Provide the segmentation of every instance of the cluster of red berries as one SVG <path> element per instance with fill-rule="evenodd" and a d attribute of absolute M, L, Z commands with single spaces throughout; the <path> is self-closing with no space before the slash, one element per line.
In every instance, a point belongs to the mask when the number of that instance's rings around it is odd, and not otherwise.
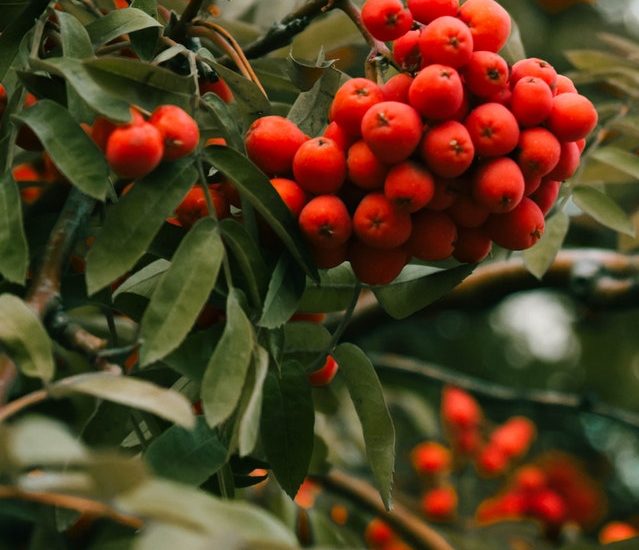
<path fill-rule="evenodd" d="M 541 59 L 525 59 L 510 66 L 497 52 L 506 42 L 512 25 L 508 14 L 495 0 L 469 0 L 460 7 L 457 0 L 410 0 L 406 9 L 400 0 L 367 0 L 362 11 L 363 22 L 375 38 L 393 42 L 394 62 L 404 70 L 380 86 L 364 78 L 352 78 L 337 91 L 328 116 L 331 121 L 323 136 L 309 139 L 293 123 L 273 116 L 258 120 L 250 129 L 246 141 L 248 156 L 270 176 L 287 179 L 286 202 L 299 220 L 300 228 L 310 244 L 319 267 L 329 268 L 349 259 L 358 278 L 369 284 L 386 284 L 396 277 L 411 257 L 429 262 L 453 257 L 462 262 L 479 262 L 489 254 L 493 242 L 510 250 L 531 248 L 544 231 L 544 217 L 556 200 L 561 182 L 575 174 L 586 139 L 597 123 L 597 113 L 590 100 L 579 94 L 569 78 L 557 74 L 551 65 Z"/>
<path fill-rule="evenodd" d="M 140 112 L 133 108 L 131 110 L 131 120 L 128 124 L 118 125 L 103 117 L 97 117 L 91 129 L 91 135 L 95 142 L 105 153 L 107 161 L 111 168 L 119 177 L 134 179 L 141 178 L 156 168 L 162 160 L 173 161 L 192 153 L 198 145 L 200 135 L 198 126 L 194 119 L 182 109 L 174 105 L 163 105 L 156 108 L 147 121 Z"/>

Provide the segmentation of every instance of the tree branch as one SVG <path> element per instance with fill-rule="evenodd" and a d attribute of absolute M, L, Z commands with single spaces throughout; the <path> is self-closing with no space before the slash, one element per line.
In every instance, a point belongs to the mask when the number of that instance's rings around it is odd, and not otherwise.
<path fill-rule="evenodd" d="M 427 524 L 423 520 L 401 504 L 396 503 L 391 513 L 386 511 L 377 491 L 370 485 L 364 481 L 350 476 L 334 468 L 327 476 L 309 476 L 312 480 L 330 491 L 340 495 L 378 516 L 392 526 L 399 535 L 414 544 L 418 548 L 426 550 L 454 550 L 445 538 Z"/>
<path fill-rule="evenodd" d="M 639 414 L 609 405 L 587 396 L 567 393 L 543 390 L 521 390 L 484 381 L 438 366 L 415 359 L 392 354 L 381 354 L 370 356 L 381 377 L 392 374 L 401 374 L 408 375 L 413 379 L 418 377 L 429 383 L 451 384 L 488 399 L 510 403 L 522 403 L 567 410 L 574 412 L 585 412 L 609 419 L 633 429 L 639 430 Z"/>
<path fill-rule="evenodd" d="M 117 511 L 103 503 L 85 498 L 67 494 L 24 491 L 18 488 L 9 486 L 0 486 L 0 499 L 13 499 L 24 500 L 57 507 L 70 509 L 100 517 L 106 518 L 134 529 L 140 529 L 143 525 L 143 521 L 138 517 L 123 514 Z"/>

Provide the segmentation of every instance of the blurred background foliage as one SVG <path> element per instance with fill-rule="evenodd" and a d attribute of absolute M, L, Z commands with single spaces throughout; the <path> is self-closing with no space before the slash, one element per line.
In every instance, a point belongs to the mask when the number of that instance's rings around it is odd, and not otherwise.
<path fill-rule="evenodd" d="M 456 309 L 422 313 L 400 322 L 387 318 L 357 334 L 357 342 L 369 353 L 395 353 L 432 363 L 488 381 L 521 389 L 534 388 L 574 392 L 639 412 L 639 340 L 636 333 L 639 311 L 636 307 L 615 311 L 592 311 L 566 294 L 543 290 L 515 293 L 487 310 Z M 602 33 L 639 42 L 639 0 L 501 0 L 519 26 L 526 54 L 548 60 L 561 72 L 567 73 L 581 82 L 580 91 L 594 99 L 604 121 L 626 107 L 629 111 L 618 121 L 627 127 L 619 134 L 614 123 L 602 137 L 603 144 L 611 143 L 633 152 L 639 147 L 639 125 L 635 125 L 638 73 L 636 68 L 631 85 L 621 90 L 593 75 L 597 67 L 595 50 L 611 52 L 610 44 L 601 38 Z M 489 403 L 490 416 L 498 422 L 514 414 L 525 414 L 537 422 L 540 434 L 530 456 L 549 449 L 563 449 L 586 459 L 591 473 L 605 482 L 611 503 L 610 517 L 628 517 L 639 512 L 639 434 L 614 422 L 585 414 L 560 414 L 536 406 Z M 303 60 L 315 60 L 322 50 L 342 70 L 353 76 L 361 74 L 368 50 L 350 21 L 342 13 L 334 12 L 310 25 L 292 44 L 255 63 L 264 82 L 276 89 L 278 101 L 289 101 L 273 58 L 293 57 Z M 415 486 L 406 470 L 409 448 L 422 439 L 442 437 L 438 430 L 437 413 L 440 385 L 424 382 L 420 384 L 382 373 L 389 387 L 400 442 L 398 487 Z M 237 0 L 218 2 L 216 8 L 241 41 L 247 44 L 301 3 L 294 0 Z M 574 204 L 568 207 L 573 220 L 564 247 L 590 247 L 620 249 L 631 254 L 639 242 L 623 237 L 583 216 Z M 582 175 L 582 181 L 601 184 L 631 217 L 639 205 L 639 187 L 635 178 L 593 160 Z M 580 52 L 572 56 L 581 70 L 576 72 L 570 58 L 575 49 Z M 620 58 L 630 58 L 634 53 L 626 51 Z M 342 462 L 347 461 L 348 450 L 343 450 Z"/>

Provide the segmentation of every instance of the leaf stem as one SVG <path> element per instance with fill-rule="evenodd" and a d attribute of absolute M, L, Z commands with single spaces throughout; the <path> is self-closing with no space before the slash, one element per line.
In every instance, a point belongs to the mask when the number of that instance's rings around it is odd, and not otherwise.
<path fill-rule="evenodd" d="M 8 418 L 28 407 L 41 402 L 48 398 L 48 392 L 45 390 L 38 390 L 25 395 L 1 407 L 0 408 L 0 423 L 4 422 Z"/>

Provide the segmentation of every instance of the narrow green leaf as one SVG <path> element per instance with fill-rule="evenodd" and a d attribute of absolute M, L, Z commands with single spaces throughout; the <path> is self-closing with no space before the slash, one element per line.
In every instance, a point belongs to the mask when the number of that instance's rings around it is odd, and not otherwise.
<path fill-rule="evenodd" d="M 130 377 L 126 377 L 103 372 L 97 372 L 72 376 L 62 379 L 50 386 L 49 390 L 52 397 L 62 397 L 78 393 L 92 396 L 100 399 L 104 399 L 149 412 L 189 429 L 194 427 L 195 421 L 190 402 L 182 395 L 174 390 L 162 388 L 150 382 Z"/>
<path fill-rule="evenodd" d="M 327 118 L 327 114 L 335 94 L 340 84 L 341 76 L 339 71 L 331 67 L 324 74 L 313 86 L 308 92 L 301 93 L 289 111 L 288 118 L 297 124 L 302 131 L 311 136 L 319 135 L 328 122 Z"/>
<path fill-rule="evenodd" d="M 628 151 L 612 146 L 597 148 L 592 154 L 592 158 L 611 166 L 631 176 L 636 180 L 639 180 L 639 156 Z"/>
<path fill-rule="evenodd" d="M 283 364 L 281 377 L 271 370 L 265 379 L 261 424 L 261 439 L 267 459 L 280 486 L 290 497 L 294 498 L 308 471 L 313 451 L 315 417 L 310 386 L 304 369 L 301 364 L 295 361 L 290 361 Z"/>
<path fill-rule="evenodd" d="M 257 325 L 271 329 L 278 328 L 288 321 L 297 310 L 306 285 L 306 276 L 290 258 L 289 254 L 283 254 L 280 258 L 271 277 L 261 317 Z"/>
<path fill-rule="evenodd" d="M 7 280 L 14 283 L 24 284 L 28 267 L 28 246 L 24 230 L 22 215 L 22 207 L 18 188 L 8 171 L 0 180 L 0 274 Z"/>
<path fill-rule="evenodd" d="M 219 438 L 216 431 L 208 427 L 203 417 L 198 417 L 195 428 L 190 431 L 178 426 L 172 426 L 151 442 L 144 455 L 146 461 L 157 475 L 183 483 L 194 485 L 200 485 L 218 470 L 226 461 L 227 450 Z"/>
<path fill-rule="evenodd" d="M 201 397 L 204 411 L 208 424 L 213 428 L 228 418 L 234 411 L 239 401 L 253 351 L 254 341 L 253 326 L 242 309 L 237 291 L 231 289 L 227 302 L 227 320 L 223 335 L 208 363 L 202 382 L 201 391 Z"/>
<path fill-rule="evenodd" d="M 261 252 L 255 242 L 250 236 L 244 226 L 235 220 L 228 218 L 220 222 L 222 237 L 231 254 L 232 259 L 236 261 L 242 275 L 248 295 L 255 306 L 261 307 L 268 285 L 268 269 Z"/>
<path fill-rule="evenodd" d="M 630 236 L 635 236 L 635 229 L 627 214 L 622 210 L 620 206 L 604 193 L 592 187 L 580 186 L 573 189 L 572 198 L 575 204 L 582 210 L 603 225 L 610 228 Z"/>
<path fill-rule="evenodd" d="M 214 350 L 222 335 L 222 327 L 220 322 L 217 325 L 208 330 L 196 332 L 188 336 L 176 350 L 163 359 L 162 363 L 174 370 L 187 377 L 194 382 L 201 382 L 210 358 Z"/>
<path fill-rule="evenodd" d="M 28 376 L 40 378 L 47 383 L 53 376 L 55 368 L 54 364 L 52 344 L 45 329 L 33 311 L 19 298 L 10 294 L 1 294 L 0 299 L 0 342 L 7 351 L 22 373 Z"/>
<path fill-rule="evenodd" d="M 193 325 L 215 284 L 224 255 L 224 249 L 215 220 L 207 217 L 200 220 L 190 229 L 178 248 L 172 260 L 170 268 L 162 275 L 142 319 L 140 333 L 143 342 L 140 352 L 140 366 L 145 366 L 162 358 L 179 346 Z"/>
<path fill-rule="evenodd" d="M 231 148 L 218 146 L 207 147 L 204 153 L 206 160 L 231 180 L 238 188 L 240 192 L 262 216 L 286 246 L 296 260 L 311 278 L 317 279 L 317 270 L 305 244 L 302 239 L 296 223 L 290 212 L 270 183 L 268 177 L 264 174 L 247 158 Z"/>
<path fill-rule="evenodd" d="M 130 277 L 125 280 L 116 290 L 113 294 L 114 301 L 120 295 L 129 293 L 134 294 L 150 299 L 163 273 L 167 271 L 171 265 L 170 261 L 163 259 L 158 259 L 136 272 Z"/>
<path fill-rule="evenodd" d="M 562 246 L 566 235 L 568 231 L 570 222 L 569 218 L 563 211 L 559 211 L 546 221 L 544 233 L 540 240 L 531 248 L 523 252 L 523 256 L 526 267 L 531 274 L 541 280 L 548 269 L 549 269 Z"/>
<path fill-rule="evenodd" d="M 569 50 L 564 52 L 564 55 L 574 67 L 585 71 L 604 70 L 609 70 L 613 68 L 629 67 L 632 68 L 633 66 L 632 62 L 628 61 L 626 57 L 622 57 L 611 53 L 599 50 L 581 49 L 583 50 Z"/>
<path fill-rule="evenodd" d="M 385 401 L 380 381 L 371 362 L 361 349 L 351 344 L 342 344 L 334 351 L 334 357 L 340 367 L 338 375 L 344 379 L 362 426 L 368 459 L 380 494 L 386 508 L 390 511 L 395 455 L 395 433 L 392 419 Z"/>
<path fill-rule="evenodd" d="M 57 11 L 56 16 L 59 22 L 62 41 L 63 52 L 66 57 L 81 59 L 94 56 L 93 48 L 91 42 L 87 29 L 83 26 L 77 18 L 63 11 Z"/>
<path fill-rule="evenodd" d="M 142 10 L 130 7 L 111 11 L 103 17 L 88 25 L 86 29 L 91 39 L 92 43 L 96 46 L 102 45 L 122 35 L 143 29 L 154 27 L 161 27 L 160 23 Z"/>
<path fill-rule="evenodd" d="M 104 200 L 110 187 L 108 166 L 104 157 L 97 146 L 73 118 L 68 111 L 58 104 L 49 100 L 40 100 L 32 107 L 13 117 L 23 122 L 33 130 L 40 140 L 56 166 L 65 177 L 81 191 L 98 200 Z"/>
<path fill-rule="evenodd" d="M 284 325 L 284 349 L 285 353 L 319 353 L 325 351 L 331 343 L 331 334 L 324 326 L 316 323 L 308 322 L 291 322 Z"/>
<path fill-rule="evenodd" d="M 351 268 L 350 264 L 345 263 L 334 268 L 320 272 L 320 279 L 318 283 L 309 283 L 299 305 L 300 311 L 311 312 L 320 312 L 318 313 L 340 311 L 346 309 L 352 300 L 353 291 L 358 282 Z"/>
<path fill-rule="evenodd" d="M 15 19 L 9 19 L 8 27 L 5 27 L 0 35 L 0 82 L 4 80 L 7 72 L 13 63 L 18 53 L 21 43 L 23 39 L 33 27 L 36 21 L 48 6 L 50 0 L 32 0 L 25 4 L 24 8 Z M 3 14 L 4 18 L 8 14 Z"/>
<path fill-rule="evenodd" d="M 244 143 L 236 119 L 226 103 L 214 93 L 209 92 L 203 95 L 201 104 L 204 109 L 198 120 L 201 130 L 212 123 L 215 128 L 217 136 L 223 137 L 229 146 L 241 152 L 244 152 Z"/>
<path fill-rule="evenodd" d="M 197 178 L 197 172 L 188 158 L 178 161 L 164 164 L 142 180 L 136 182 L 130 191 L 116 204 L 109 209 L 103 226 L 87 256 L 87 286 L 89 294 L 93 294 L 107 285 L 131 269 L 148 248 L 166 218 L 170 216 Z"/>
<path fill-rule="evenodd" d="M 131 34 L 130 37 L 133 49 L 141 59 L 148 61 L 152 59 L 155 52 L 162 29 L 163 28 L 149 28 L 140 30 Z M 157 4 L 157 0 L 132 0 L 131 7 L 141 10 L 156 20 L 158 15 Z"/>
<path fill-rule="evenodd" d="M 252 365 L 254 372 L 252 383 L 249 389 L 249 398 L 242 412 L 242 416 L 239 423 L 238 436 L 239 455 L 242 457 L 251 453 L 255 447 L 258 439 L 263 396 L 263 388 L 268 370 L 269 360 L 269 354 L 263 347 L 257 346 L 254 356 Z"/>
<path fill-rule="evenodd" d="M 176 526 L 181 526 L 200 533 L 218 535 L 235 535 L 248 543 L 242 547 L 255 548 L 271 547 L 270 545 L 283 544 L 296 547 L 296 539 L 292 532 L 278 520 L 260 508 L 245 502 L 220 500 L 194 488 L 168 481 L 152 480 L 119 497 L 115 501 L 117 508 L 126 512 L 149 519 L 151 523 L 161 522 Z"/>
<path fill-rule="evenodd" d="M 434 302 L 452 290 L 468 276 L 475 268 L 474 263 L 445 270 L 440 270 L 423 266 L 410 266 L 390 285 L 375 287 L 373 290 L 380 304 L 387 313 L 396 319 L 402 319 L 413 314 Z"/>

